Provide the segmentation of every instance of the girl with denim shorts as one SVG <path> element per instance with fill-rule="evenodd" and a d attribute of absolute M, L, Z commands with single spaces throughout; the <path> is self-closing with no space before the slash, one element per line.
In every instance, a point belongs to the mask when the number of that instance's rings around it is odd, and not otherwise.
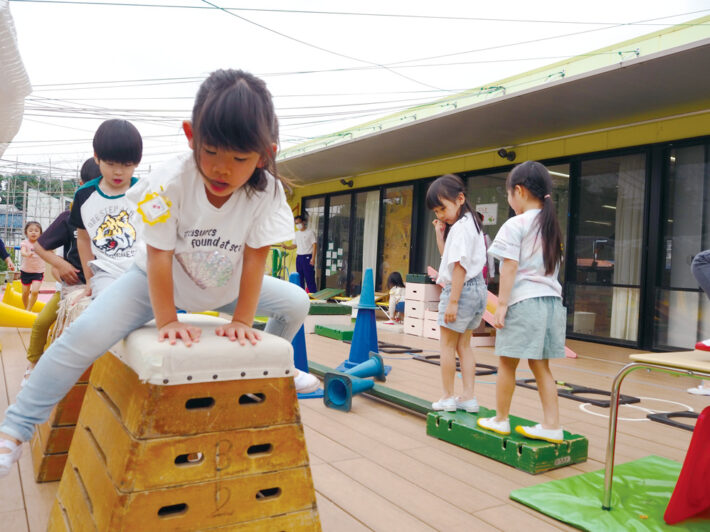
<path fill-rule="evenodd" d="M 176 308 L 194 311 L 213 309 L 232 314 L 231 322 L 215 328 L 216 334 L 234 342 L 257 344 L 261 334 L 251 327 L 256 313 L 270 317 L 265 330 L 291 341 L 309 312 L 309 298 L 301 287 L 263 274 L 271 245 L 293 239 L 293 220 L 275 164 L 278 127 L 271 96 L 262 80 L 240 70 L 217 70 L 199 88 L 191 120 L 182 125 L 192 152 L 176 157 L 131 188 L 129 196 L 137 204 L 146 245 L 137 255 L 135 264 L 96 297 L 91 304 L 46 351 L 0 424 L 0 477 L 5 476 L 21 455 L 21 443 L 30 439 L 36 425 L 46 420 L 55 404 L 63 398 L 85 369 L 124 336 L 155 318 L 159 340 L 174 344 L 180 339 L 187 347 L 199 340 L 201 329 L 178 321 Z M 296 372 L 294 380 L 296 391 L 312 393 L 320 381 L 307 372 Z"/>
<path fill-rule="evenodd" d="M 510 434 L 509 410 L 515 386 L 515 372 L 520 359 L 527 359 L 536 381 L 543 408 L 543 423 L 532 426 L 517 426 L 515 431 L 529 438 L 559 443 L 565 438 L 560 425 L 556 382 L 550 372 L 549 359 L 565 357 L 566 312 L 561 299 L 561 286 L 557 279 L 562 256 L 561 233 L 552 198 L 552 181 L 548 170 L 539 162 L 529 161 L 516 166 L 510 173 L 506 183 L 508 202 L 516 214 L 502 226 L 488 250 L 489 254 L 501 261 L 498 303 L 493 325 L 497 329 L 495 352 L 500 358 L 497 380 L 496 397 L 497 410 L 495 417 L 478 419 L 479 426 L 504 435 Z"/>
<path fill-rule="evenodd" d="M 440 363 L 443 392 L 441 399 L 431 404 L 434 410 L 453 411 L 460 409 L 473 413 L 478 412 L 479 406 L 474 396 L 475 368 L 475 359 L 471 344 L 472 333 L 479 325 L 484 312 L 487 296 L 487 292 L 482 272 L 486 262 L 486 251 L 484 238 L 478 218 L 465 196 L 465 185 L 459 177 L 454 175 L 444 175 L 433 182 L 427 191 L 426 202 L 428 208 L 433 210 L 436 216 L 434 222 L 437 244 L 442 255 L 437 281 L 443 288 L 439 305 L 438 322 L 440 326 Z M 463 395 L 454 397 L 454 387 L 457 353 L 460 361 L 463 384 Z"/>

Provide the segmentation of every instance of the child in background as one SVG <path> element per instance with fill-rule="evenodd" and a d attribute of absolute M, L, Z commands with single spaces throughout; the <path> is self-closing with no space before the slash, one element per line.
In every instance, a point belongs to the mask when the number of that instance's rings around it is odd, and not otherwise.
<path fill-rule="evenodd" d="M 487 254 L 487 262 L 483 269 L 483 274 L 485 283 L 489 285 L 489 281 L 495 276 L 495 261 L 493 257 Z M 487 251 L 491 244 L 491 240 L 488 234 L 484 230 L 483 232 L 485 245 Z M 484 223 L 484 218 L 483 214 L 477 211 L 476 214 L 478 218 L 480 224 L 483 229 Z"/>
<path fill-rule="evenodd" d="M 85 281 L 77 248 L 75 229 L 69 222 L 70 210 L 61 213 L 42 234 L 34 245 L 34 250 L 36 254 L 52 267 L 55 277 L 61 280 L 63 284 L 68 285 L 84 284 Z M 61 293 L 58 289 L 39 313 L 33 325 L 27 352 L 28 365 L 20 385 L 25 385 L 37 362 L 43 353 L 47 340 L 49 329 L 56 320 Z M 100 169 L 94 158 L 89 158 L 83 164 L 80 173 L 80 179 L 81 185 L 101 176 Z M 63 259 L 52 251 L 59 247 L 63 248 Z"/>
<path fill-rule="evenodd" d="M 455 411 L 459 409 L 474 413 L 478 412 L 479 406 L 474 396 L 475 372 L 475 359 L 471 344 L 472 331 L 479 326 L 485 309 L 487 292 L 482 273 L 486 260 L 486 253 L 482 230 L 478 218 L 465 196 L 465 186 L 460 177 L 453 175 L 444 175 L 433 182 L 427 191 L 426 206 L 433 210 L 437 219 L 433 221 L 436 233 L 437 245 L 442 256 L 436 283 L 443 286 L 439 304 L 440 346 L 440 365 L 444 396 L 432 404 L 433 410 Z M 454 397 L 454 386 L 457 353 L 460 361 L 464 392 L 460 397 Z"/>
<path fill-rule="evenodd" d="M 26 310 L 31 311 L 37 299 L 40 287 L 44 277 L 45 267 L 45 262 L 34 252 L 34 246 L 38 239 L 42 233 L 42 228 L 39 222 L 34 221 L 30 221 L 25 224 L 24 233 L 28 239 L 21 241 L 20 250 L 22 258 L 21 268 L 22 300 Z"/>
<path fill-rule="evenodd" d="M 389 308 L 388 317 L 395 323 L 399 323 L 404 310 L 405 287 L 402 276 L 399 272 L 392 272 L 388 278 L 387 284 L 389 291 Z"/>
<path fill-rule="evenodd" d="M 4 242 L 0 237 L 0 260 L 5 261 L 7 266 L 8 270 L 13 271 L 15 270 L 15 266 L 10 255 L 5 246 Z"/>
<path fill-rule="evenodd" d="M 102 122 L 94 135 L 93 144 L 95 162 L 99 165 L 101 176 L 80 187 L 75 194 L 69 222 L 77 231 L 77 245 L 84 275 L 87 285 L 87 293 L 95 297 L 132 265 L 139 246 L 141 224 L 137 220 L 136 207 L 126 196 L 127 190 L 138 181 L 132 174 L 142 159 L 142 138 L 135 126 L 126 120 L 114 119 Z"/>
<path fill-rule="evenodd" d="M 691 272 L 706 295 L 710 299 L 710 250 L 704 250 L 697 254 L 693 259 L 691 266 Z M 698 386 L 687 389 L 688 393 L 696 395 L 701 395 L 710 396 L 710 381 L 702 381 Z M 695 349 L 705 351 L 710 351 L 710 338 L 696 343 Z"/>
<path fill-rule="evenodd" d="M 281 182 L 277 176 L 275 159 L 279 128 L 270 94 L 262 80 L 242 71 L 220 70 L 212 73 L 199 89 L 190 121 L 182 125 L 193 154 L 180 155 L 152 173 L 129 193 L 139 206 L 147 249 L 142 249 L 133 266 L 103 291 L 45 352 L 0 426 L 0 477 L 5 476 L 21 455 L 21 442 L 31 439 L 35 425 L 46 420 L 55 404 L 66 394 L 84 370 L 116 342 L 155 317 L 159 341 L 182 342 L 188 347 L 200 339 L 201 329 L 178 321 L 176 306 L 189 311 L 218 310 L 233 315 L 230 323 L 216 327 L 216 334 L 243 345 L 260 341 L 260 332 L 251 328 L 255 314 L 271 316 L 265 330 L 290 341 L 300 328 L 310 308 L 308 295 L 297 285 L 263 274 L 271 245 L 293 239 L 293 221 Z M 295 382 L 297 392 L 315 391 L 319 381 L 309 373 L 297 372 Z"/>
<path fill-rule="evenodd" d="M 521 358 L 527 359 L 536 381 L 543 408 L 543 423 L 532 426 L 517 426 L 515 431 L 529 438 L 561 443 L 565 437 L 559 421 L 557 386 L 549 367 L 549 359 L 565 357 L 565 340 L 566 312 L 561 299 L 561 286 L 557 278 L 562 257 L 561 232 L 552 199 L 552 181 L 548 171 L 540 162 L 528 161 L 513 168 L 506 181 L 508 202 L 516 214 L 502 226 L 488 252 L 501 261 L 498 303 L 493 325 L 497 330 L 494 353 L 500 357 L 498 371 L 496 393 L 496 417 L 477 419 L 478 426 L 505 435 L 510 433 L 509 411 L 515 387 L 516 368 Z"/>

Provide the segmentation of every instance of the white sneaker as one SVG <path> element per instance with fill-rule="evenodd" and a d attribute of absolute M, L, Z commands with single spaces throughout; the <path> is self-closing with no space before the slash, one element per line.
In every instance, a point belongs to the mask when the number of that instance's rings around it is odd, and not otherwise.
<path fill-rule="evenodd" d="M 432 403 L 432 409 L 436 411 L 440 411 L 455 412 L 457 409 L 457 403 L 455 397 L 451 396 L 452 397 L 443 398 L 438 401 Z"/>
<path fill-rule="evenodd" d="M 490 417 L 488 418 L 477 418 L 477 425 L 485 429 L 490 430 L 499 434 L 504 435 L 510 435 L 510 428 L 509 417 L 502 421 L 496 421 L 496 417 Z"/>
<path fill-rule="evenodd" d="M 314 392 L 320 387 L 320 382 L 317 377 L 309 373 L 303 371 L 297 370 L 299 372 L 294 376 L 294 381 L 296 392 L 305 394 Z"/>
<path fill-rule="evenodd" d="M 696 387 L 687 389 L 687 392 L 695 395 L 699 395 L 710 396 L 710 387 L 706 387 L 702 385 Z"/>
<path fill-rule="evenodd" d="M 515 431 L 528 438 L 542 440 L 554 443 L 562 443 L 564 440 L 564 434 L 562 428 L 556 429 L 545 429 L 539 424 L 532 426 L 517 426 Z"/>
<path fill-rule="evenodd" d="M 473 413 L 477 413 L 479 410 L 479 405 L 476 399 L 474 398 L 464 401 L 460 401 L 457 396 L 456 403 L 457 409 L 461 410 L 465 410 L 466 412 Z"/>
<path fill-rule="evenodd" d="M 0 439 L 0 448 L 5 448 L 10 450 L 10 453 L 0 454 L 0 478 L 7 476 L 11 470 L 13 465 L 20 459 L 22 452 L 22 445 L 6 439 Z"/>

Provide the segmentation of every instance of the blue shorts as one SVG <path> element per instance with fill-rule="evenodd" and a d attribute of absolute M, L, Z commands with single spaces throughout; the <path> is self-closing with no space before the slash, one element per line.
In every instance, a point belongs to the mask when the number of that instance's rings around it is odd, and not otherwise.
<path fill-rule="evenodd" d="M 496 330 L 495 355 L 523 359 L 546 359 L 561 358 L 565 355 L 566 310 L 562 303 L 561 298 L 549 296 L 525 299 L 516 303 L 509 307 L 505 317 L 504 328 Z"/>
<path fill-rule="evenodd" d="M 447 328 L 460 333 L 478 328 L 484 313 L 487 300 L 487 288 L 482 275 L 479 275 L 465 282 L 460 295 L 456 318 L 454 322 L 444 323 L 445 312 L 449 302 L 451 291 L 451 285 L 449 284 L 442 289 L 438 310 L 438 324 L 443 327 Z"/>

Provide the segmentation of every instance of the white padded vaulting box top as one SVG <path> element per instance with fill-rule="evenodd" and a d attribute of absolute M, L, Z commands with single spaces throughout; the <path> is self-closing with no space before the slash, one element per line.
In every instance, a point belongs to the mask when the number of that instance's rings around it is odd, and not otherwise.
<path fill-rule="evenodd" d="M 225 319 L 200 314 L 179 314 L 179 320 L 202 328 L 200 340 L 188 347 L 179 339 L 174 346 L 167 341 L 159 342 L 154 320 L 134 331 L 112 348 L 111 352 L 136 372 L 140 380 L 158 385 L 171 385 L 201 382 L 283 377 L 291 377 L 294 373 L 292 345 L 282 338 L 259 331 L 262 338 L 255 346 L 249 342 L 243 346 L 224 337 L 217 336 L 214 331 L 218 325 L 228 323 Z"/>

